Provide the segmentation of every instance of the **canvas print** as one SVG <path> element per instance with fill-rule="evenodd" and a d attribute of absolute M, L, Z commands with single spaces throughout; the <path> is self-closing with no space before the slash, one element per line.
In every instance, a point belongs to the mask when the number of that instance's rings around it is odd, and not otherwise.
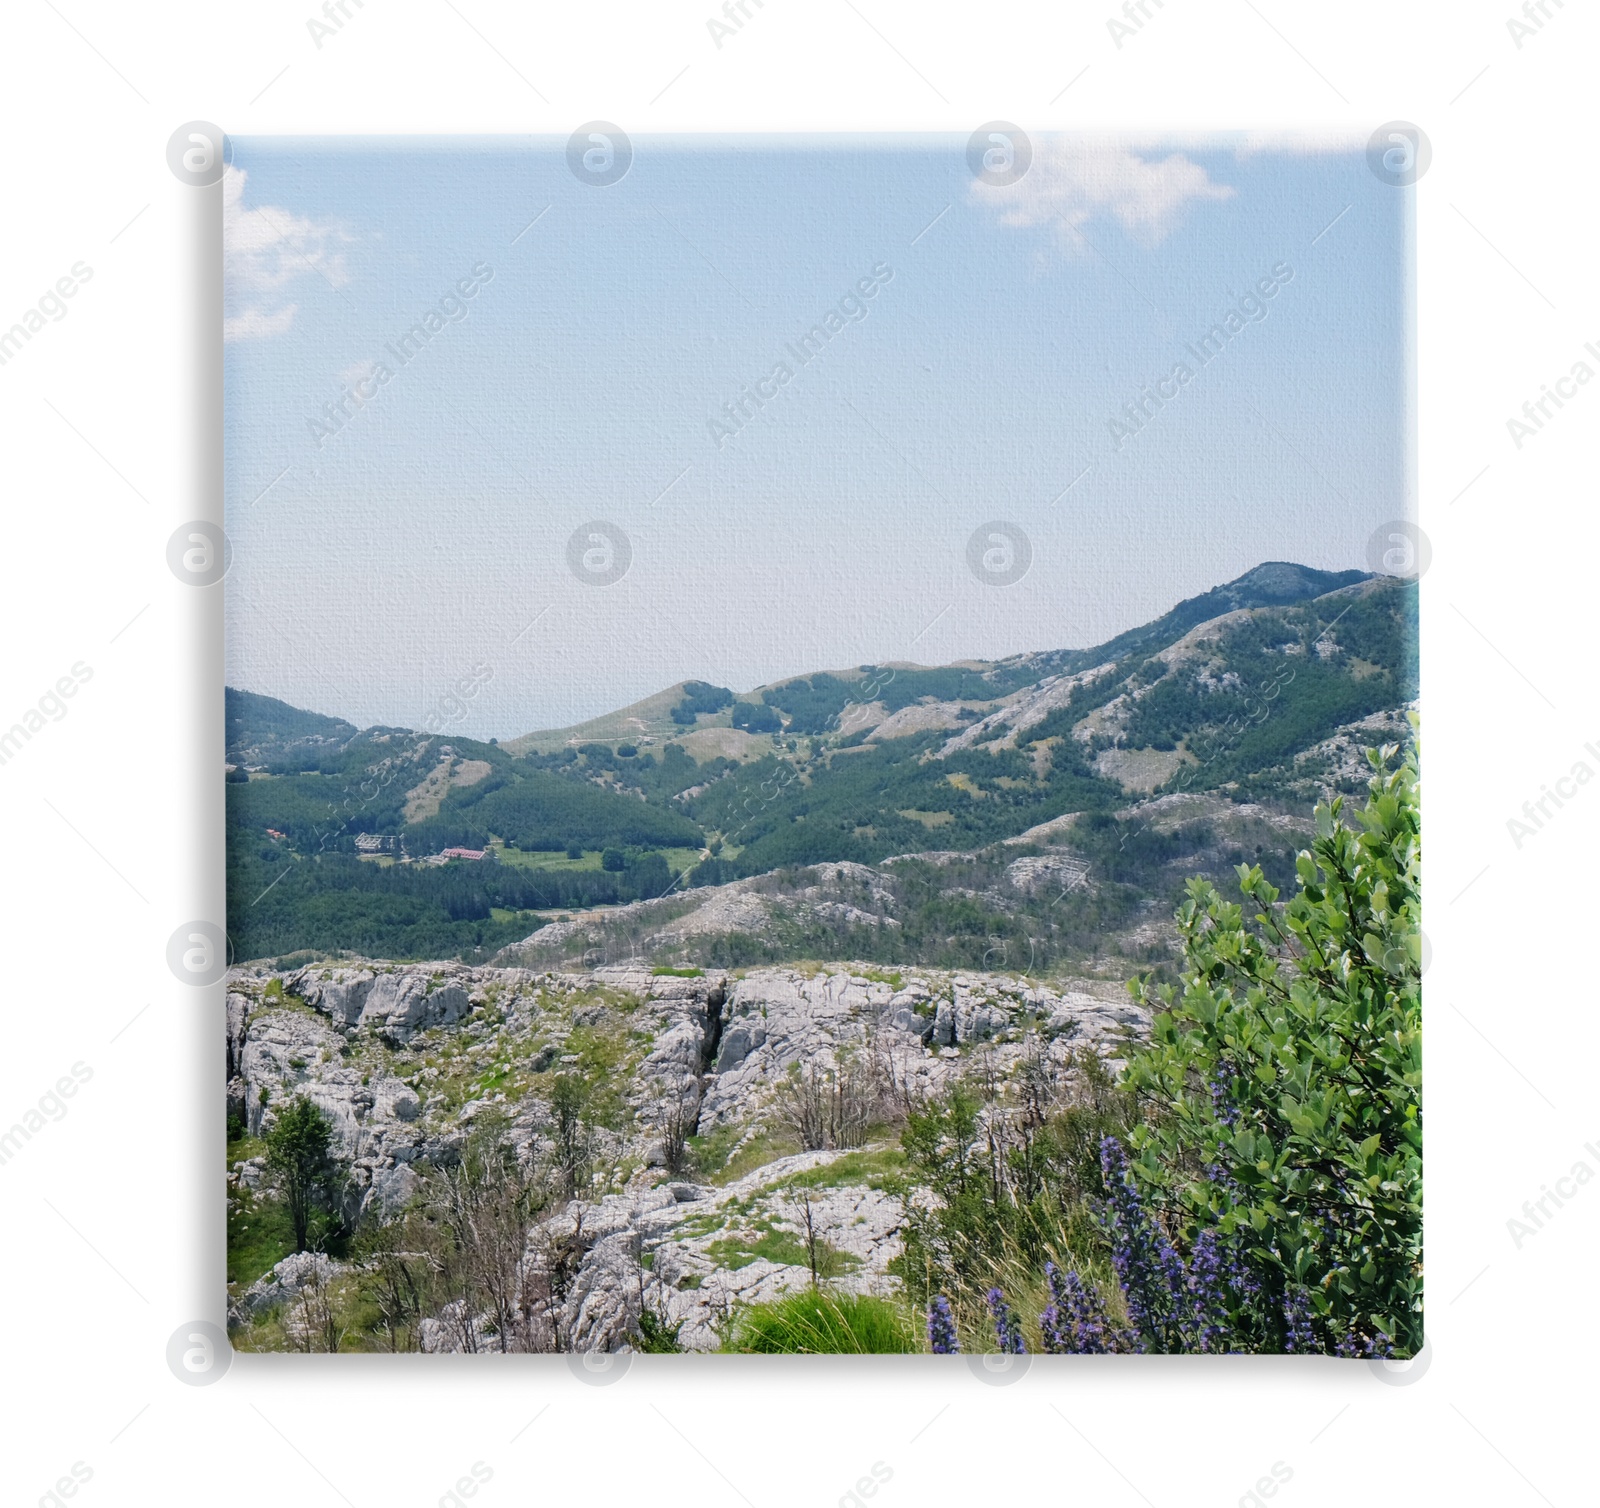
<path fill-rule="evenodd" d="M 1423 1345 L 1417 591 L 1427 547 L 1415 519 L 1407 138 L 1069 135 L 992 122 L 960 136 L 638 137 L 598 120 L 559 139 L 234 139 L 222 184 L 225 278 L 228 1312 L 236 1348 L 300 1352 L 1271 1353 L 1406 1358 Z"/>

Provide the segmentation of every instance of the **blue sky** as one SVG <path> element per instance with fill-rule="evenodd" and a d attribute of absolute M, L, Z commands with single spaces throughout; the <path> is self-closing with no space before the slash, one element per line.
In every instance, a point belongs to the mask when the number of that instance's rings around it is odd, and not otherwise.
<path fill-rule="evenodd" d="M 235 561 L 228 582 L 228 682 L 357 721 L 419 726 L 453 683 L 481 665 L 492 671 L 455 731 L 501 738 L 594 716 L 690 676 L 744 689 L 803 671 L 896 659 L 930 663 L 1096 643 L 1268 558 L 1338 569 L 1363 565 L 1371 531 L 1407 512 L 1404 198 L 1369 174 L 1359 144 L 1037 139 L 1027 175 L 1004 189 L 974 183 L 960 137 L 638 140 L 625 178 L 603 189 L 576 181 L 563 142 L 235 140 L 227 203 L 226 504 Z M 1021 527 L 1034 552 L 1027 576 L 1005 588 L 980 583 L 966 565 L 973 530 L 996 518 Z M 596 518 L 627 534 L 633 562 L 615 585 L 590 587 L 567 568 L 568 538 Z M 1220 354 L 1202 367 L 1189 348 L 1252 294 Z M 1160 378 L 1169 394 L 1134 434 L 1111 427 Z M 431 309 L 439 331 L 403 366 L 389 348 Z M 791 348 L 832 309 L 838 330 L 804 366 Z M 760 380 L 771 395 L 735 432 L 724 407 Z M 323 408 L 351 391 L 369 395 L 336 430 Z"/>

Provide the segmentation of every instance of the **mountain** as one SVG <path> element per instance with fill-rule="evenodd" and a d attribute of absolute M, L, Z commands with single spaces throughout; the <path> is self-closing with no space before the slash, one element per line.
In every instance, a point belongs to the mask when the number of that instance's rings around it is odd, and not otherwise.
<path fill-rule="evenodd" d="M 299 709 L 275 698 L 229 687 L 225 689 L 225 746 L 231 761 L 263 764 L 292 757 L 302 753 L 343 747 L 359 732 L 353 725 L 341 719 Z"/>
<path fill-rule="evenodd" d="M 975 967 L 999 938 L 1053 955 L 1156 946 L 1135 936 L 1189 873 L 1221 871 L 1243 854 L 1285 875 L 1311 806 L 1325 794 L 1359 787 L 1361 744 L 1405 736 L 1401 712 L 1416 698 L 1416 585 L 1395 579 L 1269 562 L 1091 650 L 1052 650 L 945 666 L 870 665 L 793 677 L 746 694 L 692 680 L 586 724 L 495 744 L 399 729 L 367 729 L 229 689 L 229 926 L 238 956 L 347 951 L 397 958 L 456 956 L 479 962 L 512 943 L 558 958 L 611 948 L 583 918 L 623 920 L 665 960 L 728 963 L 854 956 Z M 1081 877 L 1046 897 L 1045 875 Z M 485 860 L 440 858 L 446 848 L 485 853 Z"/>
<path fill-rule="evenodd" d="M 1313 599 L 1369 579 L 1369 574 L 1356 570 L 1329 572 L 1285 562 L 1264 562 L 1230 582 L 1183 601 L 1165 615 L 1144 626 L 1132 629 L 1096 648 L 1078 653 L 1076 658 L 1087 666 L 1144 650 L 1147 654 L 1172 642 L 1200 624 L 1237 610 L 1288 605 Z"/>
<path fill-rule="evenodd" d="M 683 699 L 683 682 L 627 706 L 580 724 L 562 728 L 532 732 L 504 742 L 503 746 L 510 754 L 544 753 L 587 742 L 625 742 L 651 736 L 668 737 L 676 730 L 670 712 Z"/>
<path fill-rule="evenodd" d="M 1371 579 L 1359 570 L 1328 572 L 1285 562 L 1265 562 L 1230 582 L 1182 602 L 1162 616 L 1091 649 L 1030 652 L 1000 662 L 965 661 L 953 666 L 928 667 L 902 662 L 812 673 L 759 687 L 737 701 L 761 701 L 781 711 L 787 730 L 809 734 L 835 730 L 841 709 L 860 702 L 859 688 L 872 687 L 874 700 L 893 713 L 916 701 L 963 700 L 979 703 L 1012 693 L 1050 673 L 1075 672 L 1141 652 L 1148 656 L 1174 642 L 1196 626 L 1235 611 L 1286 605 L 1311 600 Z M 544 752 L 589 741 L 633 742 L 654 737 L 683 737 L 686 731 L 673 723 L 672 712 L 684 699 L 685 686 L 706 683 L 682 683 L 622 709 L 572 727 L 531 732 L 505 744 L 512 753 Z M 690 726 L 699 731 L 732 723 L 730 717 L 705 717 Z M 727 753 L 765 747 L 733 740 L 711 751 Z M 736 701 L 732 690 L 722 689 L 728 702 Z"/>

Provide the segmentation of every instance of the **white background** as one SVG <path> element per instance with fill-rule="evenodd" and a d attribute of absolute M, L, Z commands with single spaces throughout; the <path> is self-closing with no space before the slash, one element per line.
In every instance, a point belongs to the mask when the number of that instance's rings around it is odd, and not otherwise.
<path fill-rule="evenodd" d="M 10 725 L 78 660 L 94 671 L 68 710 L 0 768 L 5 943 L 0 1125 L 20 1116 L 79 1060 L 93 1079 L 0 1173 L 4 1356 L 0 1473 L 6 1501 L 31 1505 L 78 1461 L 94 1473 L 75 1501 L 434 1505 L 476 1461 L 494 1473 L 474 1502 L 836 1503 L 876 1461 L 893 1470 L 880 1504 L 1049 1498 L 1103 1504 L 1235 1504 L 1279 1461 L 1286 1507 L 1364 1501 L 1575 1504 L 1592 1501 L 1595 1183 L 1517 1249 L 1506 1222 L 1599 1141 L 1591 889 L 1600 789 L 1589 786 L 1518 850 L 1506 821 L 1600 740 L 1593 676 L 1595 428 L 1600 386 L 1586 389 L 1518 451 L 1505 422 L 1600 340 L 1594 269 L 1594 8 L 1570 3 L 1517 48 L 1502 5 L 1170 0 L 1118 51 L 1107 32 L 1111 3 L 965 6 L 903 0 L 769 0 L 719 52 L 708 36 L 709 0 L 532 8 L 496 0 L 370 0 L 318 51 L 307 32 L 310 2 L 239 5 L 16 0 L 5 10 L 0 325 L 9 325 L 79 259 L 95 277 L 0 373 L 0 485 L 6 534 L 0 724 Z M 200 268 L 197 201 L 164 160 L 173 128 L 199 117 L 236 132 L 562 132 L 599 117 L 628 130 L 958 129 L 1003 117 L 1031 130 L 1112 125 L 1222 128 L 1419 121 L 1435 152 L 1418 192 L 1420 508 L 1434 551 L 1423 594 L 1430 969 L 1427 978 L 1428 1371 L 1388 1387 L 1365 1365 L 1271 1359 L 1060 1359 L 1000 1388 L 943 1363 L 641 1358 L 612 1386 L 584 1385 L 558 1360 L 239 1357 L 212 1387 L 180 1386 L 164 1354 L 185 1321 L 222 1318 L 221 993 L 179 985 L 164 962 L 168 935 L 191 917 L 220 919 L 217 596 L 179 584 L 165 564 L 167 538 L 182 521 L 217 516 L 215 355 L 194 345 L 215 277 Z"/>

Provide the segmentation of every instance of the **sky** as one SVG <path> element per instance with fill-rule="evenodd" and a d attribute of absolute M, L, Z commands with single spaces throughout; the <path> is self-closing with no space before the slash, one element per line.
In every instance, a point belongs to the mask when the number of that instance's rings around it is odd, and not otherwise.
<path fill-rule="evenodd" d="M 224 193 L 227 682 L 355 722 L 422 727 L 464 679 L 476 685 L 453 730 L 480 739 L 573 724 L 693 677 L 742 691 L 798 673 L 891 661 L 930 664 L 1096 644 L 1266 560 L 1365 569 L 1372 531 L 1412 512 L 1408 432 L 1408 248 L 1405 196 L 1368 172 L 1362 142 L 1035 137 L 1026 173 L 1004 186 L 975 179 L 964 137 L 638 138 L 619 182 L 580 182 L 563 139 L 234 139 Z"/>

